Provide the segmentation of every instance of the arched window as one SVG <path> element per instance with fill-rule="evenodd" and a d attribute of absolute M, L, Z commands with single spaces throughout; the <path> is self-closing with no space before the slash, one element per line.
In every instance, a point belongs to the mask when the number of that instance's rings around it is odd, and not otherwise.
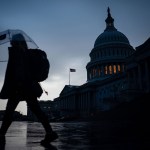
<path fill-rule="evenodd" d="M 113 66 L 109 65 L 109 73 L 112 74 L 112 67 Z"/>
<path fill-rule="evenodd" d="M 116 74 L 117 70 L 116 72 L 116 65 L 113 65 L 114 74 Z"/>
<path fill-rule="evenodd" d="M 104 69 L 104 73 L 107 74 L 108 74 L 107 66 L 105 66 Z"/>
<path fill-rule="evenodd" d="M 121 72 L 121 68 L 119 64 L 118 67 L 118 72 Z"/>

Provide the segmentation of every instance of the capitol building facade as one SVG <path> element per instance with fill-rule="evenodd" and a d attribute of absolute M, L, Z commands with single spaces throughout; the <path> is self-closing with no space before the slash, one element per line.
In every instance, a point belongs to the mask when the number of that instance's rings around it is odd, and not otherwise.
<path fill-rule="evenodd" d="M 57 110 L 59 110 L 62 116 L 68 115 L 85 116 L 90 116 L 98 112 L 109 110 L 114 107 L 123 102 L 128 102 L 145 93 L 150 93 L 150 38 L 146 40 L 143 44 L 139 46 L 134 49 L 130 44 L 128 38 L 122 33 L 117 30 L 114 25 L 114 20 L 111 15 L 109 7 L 108 9 L 108 15 L 105 21 L 106 23 L 106 27 L 103 33 L 100 34 L 95 41 L 94 46 L 89 55 L 90 57 L 90 62 L 88 62 L 86 67 L 87 71 L 87 82 L 84 84 L 79 86 L 69 85 L 65 85 L 65 86 L 58 97 L 54 99 L 54 103 Z"/>

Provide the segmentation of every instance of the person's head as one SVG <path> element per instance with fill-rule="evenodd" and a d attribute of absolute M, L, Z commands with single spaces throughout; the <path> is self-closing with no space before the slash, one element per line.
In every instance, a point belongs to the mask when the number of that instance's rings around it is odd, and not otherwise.
<path fill-rule="evenodd" d="M 11 45 L 14 47 L 22 47 L 27 49 L 27 47 L 28 49 L 27 44 L 23 35 L 21 34 L 15 34 L 14 36 L 13 34 L 11 41 Z"/>

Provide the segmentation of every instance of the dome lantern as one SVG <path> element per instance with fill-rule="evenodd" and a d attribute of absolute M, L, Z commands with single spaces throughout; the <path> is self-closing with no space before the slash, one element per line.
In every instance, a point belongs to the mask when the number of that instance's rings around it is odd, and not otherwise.
<path fill-rule="evenodd" d="M 106 23 L 106 27 L 105 31 L 110 30 L 116 30 L 114 26 L 114 20 L 111 15 L 109 6 L 107 10 L 108 14 L 108 15 L 105 21 Z"/>
<path fill-rule="evenodd" d="M 114 20 L 111 15 L 109 6 L 107 10 L 108 15 L 105 21 L 106 23 L 106 28 L 103 33 L 100 34 L 97 38 L 94 44 L 94 48 L 104 45 L 113 44 L 121 44 L 130 45 L 128 38 L 122 33 L 117 30 L 114 26 Z"/>

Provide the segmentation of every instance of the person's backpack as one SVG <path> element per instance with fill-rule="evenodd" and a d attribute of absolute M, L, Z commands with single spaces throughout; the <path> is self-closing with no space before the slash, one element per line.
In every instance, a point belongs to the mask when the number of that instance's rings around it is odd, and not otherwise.
<path fill-rule="evenodd" d="M 47 79 L 48 77 L 50 66 L 49 60 L 47 59 L 47 55 L 43 50 L 37 49 L 30 49 L 26 52 L 28 53 L 29 62 L 29 66 L 32 80 L 39 82 L 41 82 Z"/>

